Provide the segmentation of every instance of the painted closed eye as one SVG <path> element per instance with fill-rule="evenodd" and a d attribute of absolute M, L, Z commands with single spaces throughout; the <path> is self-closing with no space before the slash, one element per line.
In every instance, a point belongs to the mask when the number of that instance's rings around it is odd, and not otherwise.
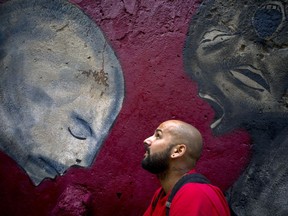
<path fill-rule="evenodd" d="M 266 91 L 264 90 L 270 91 L 270 87 L 269 85 L 263 77 L 261 71 L 251 66 L 241 66 L 243 67 L 239 67 L 232 70 L 230 70 L 230 72 L 233 76 L 235 78 L 243 84 L 248 87 L 261 92 Z"/>
<path fill-rule="evenodd" d="M 92 130 L 88 122 L 81 118 L 77 116 L 76 115 L 73 119 L 73 122 L 68 128 L 69 133 L 75 138 L 81 140 L 85 140 L 89 137 L 92 136 Z"/>
<path fill-rule="evenodd" d="M 201 46 L 213 46 L 231 39 L 231 38 L 235 36 L 229 32 L 218 30 L 216 29 L 212 29 L 204 34 L 200 42 Z"/>

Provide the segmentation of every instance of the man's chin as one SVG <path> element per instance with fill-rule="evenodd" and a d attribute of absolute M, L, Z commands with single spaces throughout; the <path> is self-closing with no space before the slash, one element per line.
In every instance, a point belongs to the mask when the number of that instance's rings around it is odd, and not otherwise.
<path fill-rule="evenodd" d="M 158 174 L 156 173 L 155 173 L 153 168 L 150 166 L 148 161 L 146 160 L 149 158 L 145 157 L 142 161 L 141 165 L 143 169 L 153 174 Z"/>
<path fill-rule="evenodd" d="M 153 174 L 158 175 L 159 175 L 166 172 L 167 170 L 166 166 L 164 169 L 164 167 L 156 166 L 151 166 L 151 164 L 147 163 L 146 164 L 144 160 L 144 164 L 142 160 L 142 168 L 147 171 Z"/>
<path fill-rule="evenodd" d="M 149 169 L 148 161 L 146 160 L 148 160 L 147 156 L 142 160 L 141 165 L 143 169 L 150 172 Z"/>

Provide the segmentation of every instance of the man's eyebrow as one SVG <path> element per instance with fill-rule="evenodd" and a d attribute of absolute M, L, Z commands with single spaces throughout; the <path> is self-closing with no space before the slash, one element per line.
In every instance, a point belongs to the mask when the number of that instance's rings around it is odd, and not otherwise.
<path fill-rule="evenodd" d="M 156 129 L 155 132 L 161 132 L 162 134 L 162 130 L 160 129 Z"/>

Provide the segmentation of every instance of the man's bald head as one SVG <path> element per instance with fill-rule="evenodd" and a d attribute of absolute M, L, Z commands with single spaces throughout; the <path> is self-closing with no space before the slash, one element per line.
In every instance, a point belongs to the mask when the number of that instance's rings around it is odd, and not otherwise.
<path fill-rule="evenodd" d="M 170 125 L 170 132 L 173 136 L 173 144 L 185 144 L 187 148 L 187 156 L 194 160 L 195 162 L 200 158 L 202 150 L 203 141 L 201 133 L 193 126 L 192 125 L 182 121 L 178 120 L 169 120 L 162 123 L 164 123 Z"/>

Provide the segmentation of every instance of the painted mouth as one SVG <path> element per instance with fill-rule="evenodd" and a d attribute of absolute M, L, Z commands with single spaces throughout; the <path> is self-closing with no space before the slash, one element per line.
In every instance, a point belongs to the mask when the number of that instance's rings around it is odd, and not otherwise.
<path fill-rule="evenodd" d="M 254 28 L 259 37 L 265 39 L 271 38 L 274 34 L 276 32 L 282 27 L 282 23 L 284 22 L 286 18 L 285 15 L 285 11 L 284 7 L 282 3 L 278 1 L 272 1 L 262 5 L 262 6 L 258 8 L 253 17 L 253 22 Z"/>
<path fill-rule="evenodd" d="M 264 77 L 262 71 L 258 69 L 251 65 L 243 65 L 245 66 L 240 66 L 231 70 L 230 71 L 231 75 L 237 80 L 244 85 L 254 90 L 256 90 L 260 92 L 266 91 L 270 92 L 270 87 L 268 83 Z"/>
<path fill-rule="evenodd" d="M 270 2 L 265 4 L 261 6 L 260 10 L 274 10 L 282 14 L 284 14 L 284 8 L 282 3 L 277 1 L 272 1 Z"/>
<path fill-rule="evenodd" d="M 216 128 L 222 121 L 224 117 L 224 107 L 215 99 L 209 95 L 207 94 L 199 93 L 199 96 L 204 99 L 211 105 L 215 112 L 214 120 L 210 127 L 212 129 Z"/>
<path fill-rule="evenodd" d="M 65 171 L 66 170 L 66 166 L 63 165 L 53 160 L 43 156 L 42 156 L 40 158 L 39 156 L 39 160 L 42 162 L 43 166 L 43 169 L 45 169 L 45 171 L 49 173 L 53 173 L 55 175 L 53 176 L 59 175 L 63 175 L 63 174 Z"/>

